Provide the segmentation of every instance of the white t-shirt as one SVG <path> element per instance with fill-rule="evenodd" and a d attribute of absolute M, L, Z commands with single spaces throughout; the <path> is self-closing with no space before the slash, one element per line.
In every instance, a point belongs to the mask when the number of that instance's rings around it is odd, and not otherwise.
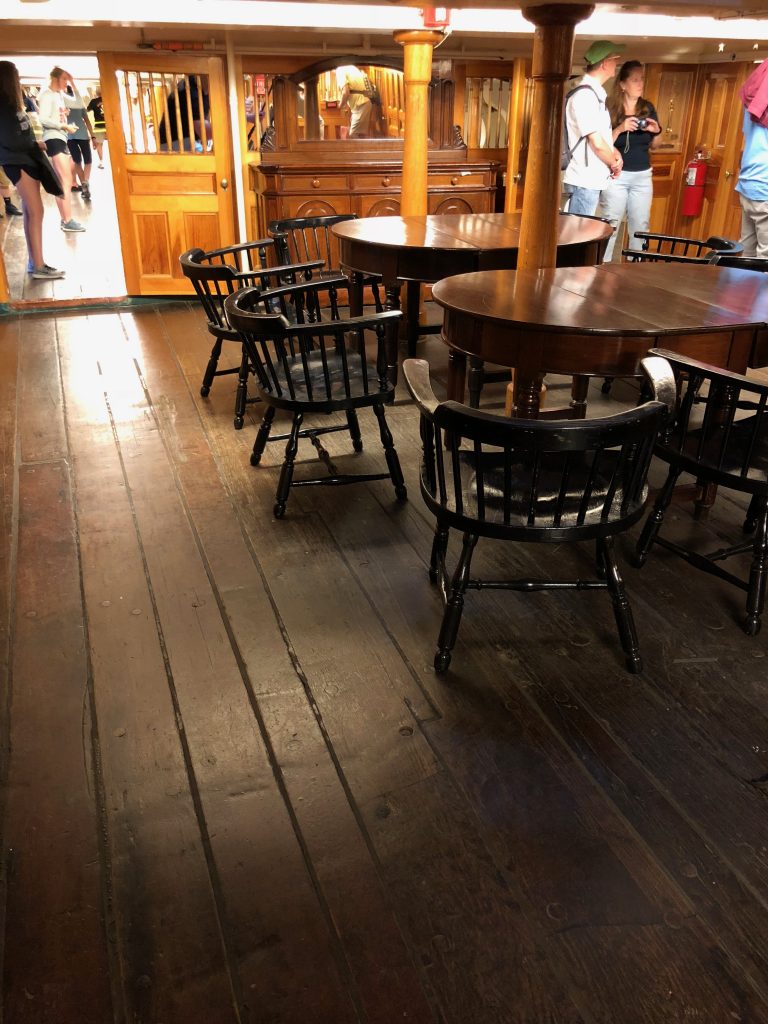
<path fill-rule="evenodd" d="M 71 97 L 63 91 L 57 91 L 46 89 L 39 94 L 38 103 L 40 121 L 43 128 L 43 141 L 53 140 L 68 141 L 69 135 L 66 128 L 69 110 L 84 106 L 80 97 Z"/>
<path fill-rule="evenodd" d="M 574 94 L 566 105 L 566 123 L 568 135 L 568 146 L 573 147 L 579 139 L 563 178 L 565 184 L 591 189 L 602 190 L 610 180 L 610 169 L 592 150 L 587 139 L 581 137 L 596 133 L 602 135 L 608 147 L 613 148 L 611 121 L 606 104 L 607 92 L 594 77 L 586 74 L 578 84 L 589 86 Z"/>

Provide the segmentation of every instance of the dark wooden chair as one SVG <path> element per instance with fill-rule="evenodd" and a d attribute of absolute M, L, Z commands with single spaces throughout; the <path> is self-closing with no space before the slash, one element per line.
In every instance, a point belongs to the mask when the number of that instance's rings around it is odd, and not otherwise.
<path fill-rule="evenodd" d="M 238 333 L 255 368 L 259 392 L 267 407 L 252 450 L 251 465 L 259 464 L 267 441 L 287 441 L 273 512 L 277 518 L 283 517 L 291 486 L 334 485 L 390 478 L 398 500 L 405 500 L 407 492 L 394 443 L 386 421 L 384 406 L 394 400 L 397 366 L 397 339 L 400 311 L 391 311 L 339 320 L 337 291 L 348 288 L 349 281 L 342 276 L 264 291 L 248 287 L 225 299 L 227 320 Z M 385 474 L 339 474 L 317 438 L 325 433 L 348 429 L 354 451 L 361 452 L 363 444 L 356 410 L 371 407 L 377 419 L 388 470 Z M 299 438 L 310 438 L 329 471 L 329 475 L 293 480 Z M 279 436 L 270 436 L 276 410 L 284 410 L 292 416 L 290 432 Z M 347 423 L 303 427 L 305 416 L 329 417 L 343 412 Z M 366 350 L 366 333 L 375 341 L 375 357 L 372 362 Z M 330 311 L 332 319 L 320 319 L 320 309 Z M 294 323 L 276 308 L 287 311 L 289 303 Z"/>
<path fill-rule="evenodd" d="M 768 258 L 756 257 L 748 257 L 740 255 L 734 255 L 718 252 L 713 252 L 708 259 L 709 263 L 725 267 L 751 270 L 764 273 L 768 272 Z"/>
<path fill-rule="evenodd" d="M 768 387 L 740 375 L 662 350 L 651 350 L 654 354 L 669 361 L 677 379 L 679 390 L 676 414 L 659 439 L 655 453 L 670 466 L 667 478 L 644 525 L 637 547 L 637 564 L 642 567 L 654 543 L 674 552 L 694 566 L 747 591 L 746 613 L 742 629 L 752 637 L 760 628 L 768 569 Z M 678 478 L 683 473 L 692 474 L 700 483 L 709 483 L 751 496 L 744 527 L 746 533 L 754 531 L 754 538 L 703 555 L 661 535 L 660 530 Z M 741 578 L 725 570 L 719 563 L 732 556 L 752 551 L 751 568 L 747 579 Z"/>
<path fill-rule="evenodd" d="M 274 247 L 274 239 L 263 239 L 207 252 L 197 248 L 190 250 L 179 256 L 183 274 L 191 281 L 205 313 L 208 331 L 215 339 L 200 389 L 201 396 L 207 397 L 215 377 L 238 374 L 238 382 L 235 400 L 234 427 L 242 429 L 248 397 L 249 362 L 240 338 L 229 326 L 224 309 L 224 298 L 239 288 L 258 285 L 268 287 L 296 277 L 305 279 L 324 265 L 321 260 L 296 264 L 268 266 L 268 251 Z M 218 365 L 224 341 L 232 341 L 241 348 L 240 366 L 219 370 Z"/>
<path fill-rule="evenodd" d="M 641 240 L 641 251 L 692 258 L 701 257 L 706 258 L 712 251 L 735 254 L 741 253 L 744 249 L 739 242 L 719 236 L 710 236 L 703 240 L 651 232 L 636 232 L 633 238 Z"/>
<path fill-rule="evenodd" d="M 331 229 L 334 224 L 356 219 L 358 215 L 350 213 L 318 216 L 286 218 L 272 221 L 268 226 L 269 233 L 274 238 L 276 251 L 280 262 L 288 263 L 322 259 L 325 266 L 320 276 L 335 277 L 341 272 L 337 264 L 336 253 Z M 371 290 L 376 312 L 383 312 L 379 288 L 380 278 L 374 275 L 360 275 L 360 280 L 356 283 L 362 288 L 368 286 Z M 362 290 L 357 300 L 362 304 Z"/>
<path fill-rule="evenodd" d="M 626 248 L 622 250 L 622 256 L 626 258 L 629 262 L 658 262 L 684 264 L 697 264 L 704 265 L 709 262 L 708 258 L 704 256 L 690 256 L 652 250 Z"/>
<path fill-rule="evenodd" d="M 421 474 L 421 493 L 437 522 L 430 563 L 430 579 L 441 587 L 445 608 L 434 664 L 439 673 L 447 670 L 458 631 L 467 589 L 491 588 L 524 591 L 603 588 L 609 590 L 628 671 L 639 672 L 642 666 L 634 622 L 613 549 L 613 535 L 629 528 L 641 517 L 647 493 L 646 477 L 656 437 L 675 401 L 674 379 L 667 363 L 658 358 L 642 361 L 655 398 L 634 409 L 592 420 L 517 420 L 488 414 L 454 402 L 438 402 L 431 388 L 428 364 L 422 360 L 406 360 L 403 367 L 407 384 L 419 408 L 424 452 Z M 560 544 L 571 541 L 596 540 L 598 579 L 572 581 L 536 579 L 482 580 L 470 577 L 471 560 L 479 537 Z M 453 574 L 447 571 L 446 556 L 450 528 L 463 532 L 463 547 Z"/>

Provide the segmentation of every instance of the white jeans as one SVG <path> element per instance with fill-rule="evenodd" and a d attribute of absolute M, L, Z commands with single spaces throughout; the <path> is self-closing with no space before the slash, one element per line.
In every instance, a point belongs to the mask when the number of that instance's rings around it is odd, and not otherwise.
<path fill-rule="evenodd" d="M 627 216 L 630 241 L 629 246 L 636 249 L 640 245 L 634 241 L 635 231 L 649 231 L 650 211 L 653 192 L 652 169 L 642 171 L 622 171 L 618 178 L 612 180 L 602 192 L 597 214 L 608 219 L 614 227 L 614 232 L 609 240 L 604 257 L 604 262 L 609 262 L 612 258 L 620 225 L 625 215 Z"/>
<path fill-rule="evenodd" d="M 744 247 L 743 256 L 768 258 L 768 201 L 751 200 L 741 195 L 742 216 L 741 243 Z"/>

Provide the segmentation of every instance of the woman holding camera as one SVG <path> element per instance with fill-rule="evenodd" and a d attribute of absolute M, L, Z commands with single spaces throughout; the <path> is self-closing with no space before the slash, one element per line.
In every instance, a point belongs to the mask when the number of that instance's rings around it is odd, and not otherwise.
<path fill-rule="evenodd" d="M 626 214 L 631 246 L 636 231 L 647 231 L 649 227 L 650 211 L 653 192 L 650 152 L 660 141 L 661 131 L 656 110 L 651 102 L 643 96 L 644 80 L 643 64 L 633 59 L 623 64 L 607 102 L 612 124 L 614 148 L 618 150 L 623 159 L 623 168 L 619 177 L 611 180 L 607 187 L 602 191 L 598 214 L 608 219 L 615 228 L 604 254 L 604 262 L 609 262 L 612 258 L 617 236 L 617 230 Z"/>

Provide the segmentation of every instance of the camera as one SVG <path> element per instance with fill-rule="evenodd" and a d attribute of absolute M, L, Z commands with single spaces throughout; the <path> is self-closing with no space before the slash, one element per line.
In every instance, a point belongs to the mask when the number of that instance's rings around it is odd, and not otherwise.
<path fill-rule="evenodd" d="M 648 125 L 648 117 L 637 118 L 637 130 L 646 130 Z"/>

